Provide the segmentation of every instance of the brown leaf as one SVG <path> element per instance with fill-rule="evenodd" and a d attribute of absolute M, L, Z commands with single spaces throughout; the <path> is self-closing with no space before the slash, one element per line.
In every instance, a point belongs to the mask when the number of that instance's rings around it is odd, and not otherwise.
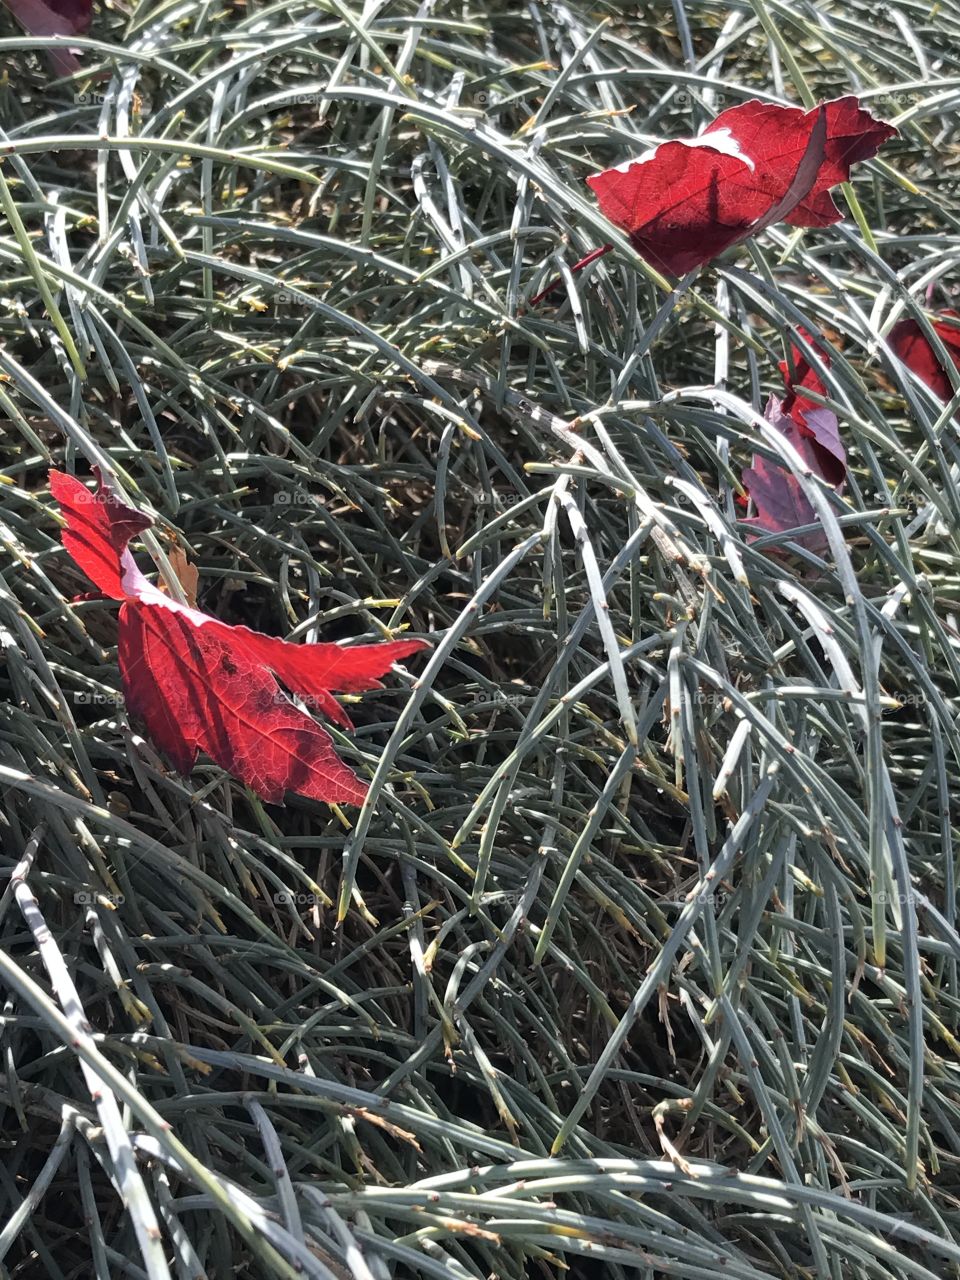
<path fill-rule="evenodd" d="M 183 591 L 186 602 L 190 607 L 197 607 L 197 594 L 199 575 L 198 568 L 188 560 L 186 554 L 179 545 L 175 544 L 168 550 L 167 555 L 171 567 Z M 161 581 L 159 585 L 161 590 L 167 592 L 166 585 Z"/>

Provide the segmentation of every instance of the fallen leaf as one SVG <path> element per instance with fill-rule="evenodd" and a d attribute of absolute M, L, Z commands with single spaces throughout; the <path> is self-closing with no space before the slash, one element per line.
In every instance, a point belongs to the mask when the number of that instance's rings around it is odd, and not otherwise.
<path fill-rule="evenodd" d="M 817 522 L 818 518 L 795 476 L 784 468 L 770 462 L 760 455 L 754 455 L 752 466 L 743 470 L 742 481 L 756 507 L 757 515 L 746 519 L 742 523 L 755 528 L 761 533 L 780 533 Z M 813 550 L 821 550 L 828 544 L 821 530 L 797 536 L 796 542 Z"/>
<path fill-rule="evenodd" d="M 826 397 L 826 389 L 819 375 L 798 347 L 791 345 L 790 361 L 781 361 L 779 366 L 787 392 L 775 413 L 790 418 L 796 428 L 794 432 L 786 432 L 812 470 L 833 486 L 841 485 L 846 475 L 846 452 L 840 438 L 836 414 L 803 394 L 807 389 Z M 830 365 L 829 349 L 804 330 L 799 330 L 803 339 L 815 349 L 826 368 Z"/>
<path fill-rule="evenodd" d="M 841 489 L 846 476 L 846 452 L 840 438 L 838 420 L 831 410 L 821 405 L 806 409 L 799 425 L 794 417 L 788 415 L 796 430 L 789 433 L 791 440 L 812 471 L 833 487 Z"/>
<path fill-rule="evenodd" d="M 148 581 L 137 566 L 127 543 L 153 522 L 113 497 L 97 471 L 98 487 L 92 493 L 76 478 L 51 470 L 50 488 L 66 520 L 62 543 L 77 564 L 106 596 L 122 601 L 119 620 L 119 667 L 129 714 L 142 719 L 151 738 L 179 772 L 188 774 L 201 750 L 270 803 L 281 803 L 285 790 L 332 803 L 362 803 L 367 787 L 337 756 L 330 735 L 280 689 L 276 677 L 344 727 L 353 726 L 332 693 L 357 692 L 374 688 L 393 663 L 426 647 L 422 640 L 407 640 L 346 647 L 334 644 L 294 644 L 238 626 L 231 626 L 171 598 Z"/>
<path fill-rule="evenodd" d="M 909 318 L 896 324 L 888 336 L 888 345 L 895 355 L 944 401 L 949 400 L 953 394 L 949 379 L 942 363 L 916 321 Z M 952 310 L 947 310 L 931 320 L 932 327 L 946 347 L 955 366 L 960 370 L 960 327 L 944 322 L 948 320 L 960 321 L 960 314 Z"/>
<path fill-rule="evenodd" d="M 801 349 L 792 343 L 789 359 L 778 364 L 787 391 L 783 399 L 770 395 L 763 415 L 792 445 L 812 473 L 822 479 L 839 493 L 843 488 L 846 476 L 846 452 L 840 436 L 836 414 L 803 394 L 807 391 L 826 396 L 826 386 Z M 742 481 L 758 513 L 742 522 L 766 533 L 781 532 L 820 521 L 797 479 L 788 469 L 755 454 L 751 466 L 743 470 Z M 829 347 L 822 341 L 800 328 L 799 333 L 806 344 L 816 350 L 824 366 L 830 366 Z M 828 545 L 825 535 L 820 530 L 797 537 L 796 541 L 812 550 L 821 551 Z"/>
<path fill-rule="evenodd" d="M 92 20 L 92 0 L 4 0 L 5 4 L 28 34 L 37 36 L 82 35 L 88 31 Z M 68 48 L 46 50 L 56 75 L 61 76 L 71 75 L 81 68 L 76 53 Z"/>
<path fill-rule="evenodd" d="M 881 145 L 898 131 L 861 108 L 858 99 L 850 94 L 809 111 L 752 100 L 723 112 L 695 138 L 664 142 L 635 159 L 587 178 L 604 216 L 627 232 L 641 255 L 657 269 L 679 277 L 778 219 L 796 226 L 827 226 L 842 219 L 829 190 L 848 179 L 851 164 L 874 156 Z M 825 125 L 821 146 L 812 146 L 821 117 Z"/>
<path fill-rule="evenodd" d="M 780 361 L 779 368 L 788 392 L 783 401 L 783 411 L 793 417 L 798 422 L 802 421 L 804 407 L 816 404 L 803 394 L 805 390 L 811 390 L 822 396 L 826 396 L 826 389 L 816 370 L 812 367 L 803 351 L 792 343 L 789 361 Z M 800 329 L 800 335 L 807 343 L 815 348 L 823 363 L 829 368 L 830 358 L 828 349 L 816 342 L 806 330 Z"/>
<path fill-rule="evenodd" d="M 183 591 L 187 604 L 193 607 L 197 606 L 197 594 L 199 579 L 199 572 L 196 566 L 189 561 L 185 553 L 179 545 L 175 545 L 166 553 L 169 563 Z M 162 582 L 158 584 L 163 591 L 168 594 L 166 586 Z"/>
<path fill-rule="evenodd" d="M 742 522 L 766 533 L 781 532 L 820 521 L 793 472 L 758 455 L 754 455 L 751 466 L 743 470 L 742 481 L 758 513 Z M 819 406 L 806 408 L 800 421 L 783 411 L 785 403 L 771 394 L 763 415 L 795 448 L 809 468 L 838 491 L 842 490 L 846 474 L 845 450 L 840 440 L 837 419 L 831 411 Z M 796 542 L 819 552 L 827 546 L 825 535 L 820 531 L 798 536 Z"/>

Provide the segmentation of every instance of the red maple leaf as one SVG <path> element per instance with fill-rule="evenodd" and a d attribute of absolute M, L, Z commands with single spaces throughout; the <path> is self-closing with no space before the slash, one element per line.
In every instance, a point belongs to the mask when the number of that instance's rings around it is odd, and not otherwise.
<path fill-rule="evenodd" d="M 897 323 L 889 334 L 888 343 L 892 351 L 942 400 L 949 400 L 953 393 L 951 385 L 942 363 L 917 322 L 910 318 Z M 940 313 L 943 318 L 931 320 L 932 327 L 946 347 L 955 366 L 960 370 L 960 327 L 954 324 L 944 323 L 945 319 L 960 320 L 960 314 L 951 309 Z"/>
<path fill-rule="evenodd" d="M 785 432 L 813 471 L 833 486 L 842 485 L 846 472 L 846 453 L 840 438 L 837 418 L 831 410 L 819 405 L 804 394 L 805 389 L 826 396 L 826 389 L 819 375 L 798 347 L 792 344 L 790 360 L 778 363 L 787 392 L 782 402 L 776 401 L 775 414 L 789 417 L 796 430 Z M 829 348 L 801 328 L 801 337 L 815 349 L 824 365 L 830 366 Z"/>
<path fill-rule="evenodd" d="M 98 489 L 92 493 L 76 478 L 51 470 L 50 489 L 66 520 L 62 543 L 78 566 L 107 597 L 123 601 L 119 618 L 119 666 L 128 711 L 142 719 L 151 738 L 181 773 L 189 773 L 200 749 L 268 802 L 281 803 L 285 790 L 328 802 L 361 804 L 368 788 L 337 756 L 330 735 L 282 691 L 275 677 L 344 727 L 352 727 L 350 719 L 331 693 L 373 689 L 393 663 L 426 647 L 422 640 L 409 640 L 343 647 L 335 644 L 294 644 L 226 623 L 176 601 L 151 584 L 139 570 L 128 547 L 129 540 L 153 522 L 117 500 L 104 485 L 98 471 Z"/>
<path fill-rule="evenodd" d="M 667 275 L 681 276 L 707 262 L 726 249 L 779 220 L 798 226 L 824 226 L 842 220 L 829 189 L 849 178 L 850 164 L 872 157 L 898 131 L 861 108 L 858 99 L 850 94 L 809 111 L 752 100 L 723 112 L 695 138 L 664 142 L 637 158 L 586 178 L 605 217 L 628 234 L 641 256 Z M 606 245 L 572 267 L 575 272 L 614 246 Z M 532 300 L 533 305 L 556 287 L 556 281 Z"/>
<path fill-rule="evenodd" d="M 793 474 L 759 455 L 754 455 L 752 467 L 744 469 L 742 476 L 743 483 L 755 505 L 758 514 L 742 521 L 762 533 L 781 533 L 801 526 L 819 523 L 816 513 Z M 820 529 L 796 537 L 797 543 L 816 551 L 824 549 L 828 543 Z"/>
<path fill-rule="evenodd" d="M 841 492 L 846 474 L 846 453 L 840 438 L 836 416 L 830 410 L 807 401 L 808 407 L 794 416 L 785 412 L 787 402 L 771 395 L 763 415 L 795 448 L 811 471 Z M 742 522 L 764 532 L 782 532 L 819 521 L 797 478 L 790 471 L 755 454 L 751 466 L 742 472 L 742 482 L 754 503 L 757 514 Z M 799 544 L 818 551 L 827 547 L 825 535 L 819 530 L 796 538 Z M 795 347 L 793 353 L 796 369 L 798 352 Z"/>
<path fill-rule="evenodd" d="M 802 421 L 804 407 L 814 403 L 804 396 L 804 389 L 810 389 L 821 395 L 826 395 L 826 389 L 816 370 L 812 367 L 803 351 L 792 343 L 789 360 L 779 362 L 779 368 L 788 394 L 783 401 L 783 411 L 793 417 L 795 421 Z M 806 330 L 802 328 L 798 331 L 806 343 L 815 348 L 822 362 L 829 368 L 830 362 L 829 350 L 814 340 Z"/>
<path fill-rule="evenodd" d="M 680 276 L 715 257 L 719 252 L 779 219 L 798 226 L 824 226 L 842 220 L 829 189 L 848 179 L 851 163 L 872 157 L 896 130 L 862 109 L 856 96 L 846 96 L 809 111 L 752 100 L 722 112 L 697 138 L 664 143 L 636 160 L 587 178 L 605 217 L 627 232 L 640 253 L 658 269 Z M 815 135 L 821 111 L 826 125 L 822 142 Z"/>
<path fill-rule="evenodd" d="M 38 36 L 48 36 L 85 34 L 89 29 L 92 18 L 92 0 L 3 0 L 27 34 Z M 65 76 L 72 74 L 79 69 L 80 64 L 74 52 L 66 48 L 62 50 L 50 48 L 47 52 L 56 74 Z"/>

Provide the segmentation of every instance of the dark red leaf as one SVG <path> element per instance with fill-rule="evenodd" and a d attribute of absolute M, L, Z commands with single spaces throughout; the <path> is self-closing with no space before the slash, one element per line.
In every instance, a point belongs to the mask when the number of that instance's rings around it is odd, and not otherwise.
<path fill-rule="evenodd" d="M 393 663 L 427 646 L 419 639 L 344 647 L 332 644 L 298 645 L 225 623 L 174 600 L 150 583 L 139 570 L 126 543 L 152 522 L 118 501 L 101 482 L 93 493 L 74 478 L 52 470 L 49 485 L 67 520 L 62 542 L 77 564 L 110 597 L 123 600 L 119 630 L 119 664 L 128 711 L 144 721 L 149 735 L 180 772 L 188 773 L 200 749 L 269 802 L 281 802 L 285 790 L 334 803 L 362 803 L 367 788 L 337 756 L 329 735 L 279 688 L 276 677 L 339 723 L 350 728 L 350 721 L 331 693 L 374 689 Z"/>
<path fill-rule="evenodd" d="M 787 393 L 783 401 L 783 411 L 793 417 L 798 423 L 802 422 L 803 409 L 816 403 L 805 399 L 803 395 L 804 387 L 826 396 L 826 389 L 816 370 L 810 365 L 806 356 L 796 345 L 791 344 L 790 361 L 780 361 L 779 367 Z M 822 345 L 814 340 L 809 333 L 801 329 L 800 334 L 809 345 L 814 346 L 823 364 L 829 367 L 830 363 L 829 351 Z"/>
<path fill-rule="evenodd" d="M 897 357 L 943 400 L 949 400 L 953 394 L 949 379 L 940 360 L 916 321 L 908 318 L 894 326 L 888 338 L 888 344 Z M 943 323 L 945 319 L 959 320 L 960 316 L 956 311 L 948 310 L 941 313 L 943 319 L 932 319 L 932 327 L 946 347 L 955 366 L 960 370 L 960 326 Z"/>
<path fill-rule="evenodd" d="M 845 450 L 840 440 L 837 419 L 831 411 L 808 402 L 801 424 L 783 411 L 784 404 L 775 396 L 770 396 L 763 415 L 794 447 L 811 470 L 840 491 L 846 475 Z M 742 481 L 756 507 L 757 515 L 743 522 L 766 532 L 783 532 L 801 525 L 818 522 L 818 517 L 795 476 L 785 468 L 768 461 L 760 455 L 754 455 L 752 466 L 742 472 Z M 825 536 L 820 531 L 800 536 L 796 541 L 812 550 L 820 551 L 827 545 Z"/>
<path fill-rule="evenodd" d="M 3 0 L 27 34 L 39 36 L 74 35 L 87 33 L 92 19 L 92 0 Z M 70 75 L 80 68 L 75 54 L 67 48 L 47 50 L 48 54 L 57 75 Z"/>
<path fill-rule="evenodd" d="M 846 476 L 846 452 L 840 438 L 838 422 L 835 414 L 824 406 L 811 406 L 804 411 L 801 425 L 797 426 L 794 418 L 786 418 L 795 428 L 789 435 L 792 442 L 813 472 L 835 488 L 841 488 Z"/>
<path fill-rule="evenodd" d="M 765 415 L 787 435 L 814 472 L 833 486 L 841 485 L 846 475 L 846 453 L 840 438 L 836 414 L 803 395 L 805 388 L 825 396 L 826 389 L 819 375 L 797 346 L 792 346 L 790 362 L 782 361 L 779 366 L 787 391 L 782 403 L 772 397 Z M 830 361 L 829 350 L 801 329 L 802 337 L 817 350 L 823 363 L 829 367 Z M 783 416 L 790 418 L 795 430 L 784 429 L 775 419 Z"/>
<path fill-rule="evenodd" d="M 654 266 L 675 276 L 684 274 L 777 218 L 796 225 L 819 226 L 838 221 L 841 216 L 828 191 L 849 177 L 850 164 L 871 157 L 896 130 L 862 110 L 856 97 L 846 96 L 809 111 L 753 101 L 726 110 L 696 138 L 664 143 L 637 159 L 588 178 L 604 216 L 629 233 L 639 252 Z"/>
<path fill-rule="evenodd" d="M 601 212 L 615 225 L 628 232 L 639 253 L 657 269 L 678 277 L 713 258 L 740 239 L 771 205 L 764 192 L 744 188 L 741 179 L 750 170 L 735 148 L 724 153 L 706 139 L 667 142 L 637 160 L 586 179 L 597 196 Z"/>
<path fill-rule="evenodd" d="M 826 118 L 826 137 L 824 155 L 811 188 L 784 220 L 794 226 L 825 226 L 840 221 L 842 217 L 830 194 L 831 188 L 849 179 L 852 164 L 874 157 L 885 142 L 897 134 L 897 130 L 864 110 L 854 95 L 847 96 L 824 103 Z M 718 130 L 728 130 L 756 166 L 749 178 L 750 188 L 763 190 L 770 198 L 779 199 L 805 148 L 818 111 L 749 102 L 726 110 L 705 130 L 705 137 Z"/>
<path fill-rule="evenodd" d="M 757 509 L 757 515 L 742 521 L 763 533 L 779 533 L 818 522 L 814 509 L 805 496 L 799 482 L 790 472 L 758 455 L 754 455 L 753 466 L 743 470 L 742 481 Z M 827 545 L 825 537 L 821 530 L 797 536 L 797 543 L 818 551 Z"/>

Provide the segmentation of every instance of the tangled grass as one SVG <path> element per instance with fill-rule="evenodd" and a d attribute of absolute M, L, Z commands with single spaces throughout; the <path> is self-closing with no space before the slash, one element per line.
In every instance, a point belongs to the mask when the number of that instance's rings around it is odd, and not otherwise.
<path fill-rule="evenodd" d="M 942 4 L 762 0 L 598 8 L 331 0 L 227 4 L 174 0 L 100 10 L 76 80 L 50 83 L 41 39 L 3 34 L 0 406 L 2 710 L 2 1264 L 4 1277 L 454 1277 L 904 1278 L 960 1276 L 960 1006 L 952 800 L 958 788 L 959 455 L 952 414 L 892 357 L 883 339 L 897 319 L 957 301 L 960 8 Z M 176 541 L 199 567 L 203 609 L 296 640 L 424 635 L 434 647 L 350 708 L 360 728 L 337 747 L 373 785 L 359 814 L 295 798 L 269 809 L 208 761 L 177 777 L 125 718 L 115 663 L 115 620 L 62 553 L 46 471 L 96 464 L 158 522 L 146 545 L 163 575 Z M 749 98 L 805 102 L 857 92 L 901 133 L 844 191 L 851 217 L 819 232 L 774 228 L 671 293 L 627 244 L 576 280 L 568 264 L 610 236 L 582 177 Z M 757 415 L 799 329 L 826 332 L 838 350 L 823 378 L 852 460 L 842 499 L 808 481 L 831 545 L 824 557 L 738 524 L 739 473 L 754 451 L 777 457 Z M 524 304 L 559 270 L 564 290 L 538 309 Z"/>

